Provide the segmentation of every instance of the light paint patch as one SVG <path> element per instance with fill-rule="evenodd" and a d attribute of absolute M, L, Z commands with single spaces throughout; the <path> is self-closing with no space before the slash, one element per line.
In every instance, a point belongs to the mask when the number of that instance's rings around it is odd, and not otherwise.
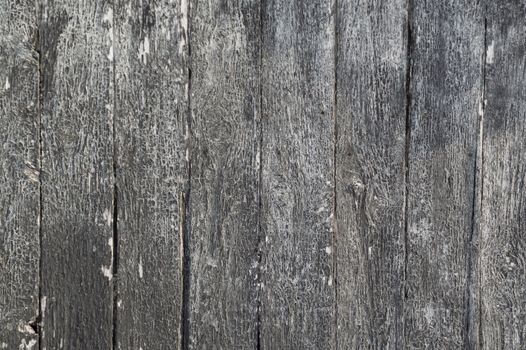
<path fill-rule="evenodd" d="M 108 226 L 111 226 L 113 222 L 113 217 L 111 211 L 109 209 L 105 209 L 103 213 L 103 218 Z"/>
<path fill-rule="evenodd" d="M 117 306 L 118 308 L 122 308 L 122 300 L 118 300 L 117 302 Z"/>
<path fill-rule="evenodd" d="M 185 40 L 181 39 L 179 42 L 178 47 L 178 51 L 180 55 L 183 55 L 185 50 Z M 167 35 L 167 39 L 170 40 L 169 37 L 171 35 Z"/>
<path fill-rule="evenodd" d="M 109 61 L 113 61 L 113 46 L 111 46 L 109 52 L 108 56 L 107 56 L 109 60 Z"/>
<path fill-rule="evenodd" d="M 149 39 L 146 35 L 144 39 L 141 43 L 140 42 L 139 49 L 138 58 L 142 60 L 143 64 L 147 64 L 147 54 L 151 53 L 150 52 L 150 46 Z"/>
<path fill-rule="evenodd" d="M 333 280 L 332 276 L 329 276 L 328 282 L 328 286 L 332 286 Z"/>
<path fill-rule="evenodd" d="M 23 324 L 23 323 L 18 325 L 18 330 L 20 333 L 29 334 L 35 334 L 35 332 L 33 328 L 29 325 L 27 324 Z"/>
<path fill-rule="evenodd" d="M 113 10 L 110 6 L 107 11 L 105 15 L 103 17 L 103 22 L 109 23 L 112 24 L 113 22 Z"/>
<path fill-rule="evenodd" d="M 5 86 L 5 90 L 9 90 L 10 88 L 10 84 L 9 79 L 10 78 L 6 77 Z"/>
<path fill-rule="evenodd" d="M 113 256 L 113 238 L 109 238 L 108 241 L 108 245 L 110 248 L 110 250 L 112 253 Z"/>
<path fill-rule="evenodd" d="M 47 302 L 47 296 L 42 296 L 41 301 L 41 311 L 42 315 L 44 315 L 46 310 Z"/>
<path fill-rule="evenodd" d="M 101 266 L 101 271 L 106 278 L 108 278 L 108 280 L 111 280 L 112 278 L 112 271 L 111 267 L 109 267 Z"/>
<path fill-rule="evenodd" d="M 8 348 L 8 344 L 4 342 L 3 341 L 0 345 L 1 350 L 2 349 L 6 349 Z"/>
<path fill-rule="evenodd" d="M 33 348 L 37 343 L 38 342 L 34 339 L 33 339 L 28 342 L 27 343 L 25 339 L 22 339 L 22 341 L 20 345 L 19 344 L 19 349 L 22 350 L 29 350 Z"/>
<path fill-rule="evenodd" d="M 188 26 L 188 4 L 187 0 L 181 0 L 181 25 L 182 27 L 185 31 L 186 33 Z"/>
<path fill-rule="evenodd" d="M 30 165 L 27 165 L 24 170 L 24 173 L 29 179 L 30 180 L 34 182 L 39 182 L 39 175 L 40 175 L 39 171 Z"/>
<path fill-rule="evenodd" d="M 488 64 L 492 64 L 494 61 L 494 42 L 493 40 L 489 46 L 488 45 L 486 56 L 486 61 Z"/>
<path fill-rule="evenodd" d="M 142 259 L 142 257 L 139 257 L 139 264 L 138 268 L 139 274 L 139 278 L 142 279 L 144 275 Z"/>
<path fill-rule="evenodd" d="M 431 306 L 427 305 L 425 308 L 424 313 L 424 315 L 428 324 L 429 324 L 433 321 L 434 315 L 434 310 Z"/>
<path fill-rule="evenodd" d="M 325 252 L 330 255 L 332 252 L 332 247 L 329 246 L 325 248 Z"/>

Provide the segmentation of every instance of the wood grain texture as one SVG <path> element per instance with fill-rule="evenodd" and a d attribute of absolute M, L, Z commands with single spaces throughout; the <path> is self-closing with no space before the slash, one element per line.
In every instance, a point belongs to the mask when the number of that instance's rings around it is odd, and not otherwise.
<path fill-rule="evenodd" d="M 404 349 L 403 321 L 404 248 L 405 244 L 404 223 L 406 120 L 407 16 L 406 1 L 367 1 L 361 2 L 338 0 L 337 91 L 337 144 L 336 163 L 337 223 L 337 263 L 338 349 Z"/>
<path fill-rule="evenodd" d="M 191 94 L 191 170 L 189 251 L 190 255 L 188 341 L 188 349 L 204 349 L 212 347 L 218 349 L 246 349 L 255 348 L 257 343 L 257 314 L 258 250 L 259 167 L 260 118 L 259 75 L 260 48 L 259 31 L 259 1 L 252 0 L 232 1 L 202 1 L 192 0 L 191 5 L 191 65 L 192 71 Z"/>
<path fill-rule="evenodd" d="M 481 349 L 523 349 L 526 343 L 526 277 L 524 273 L 526 266 L 526 215 L 524 198 L 526 173 L 525 153 L 526 149 L 526 9 L 525 4 L 517 1 L 495 2 L 488 2 L 487 25 L 486 78 L 486 102 L 483 125 L 484 134 L 483 143 L 483 190 L 480 245 L 481 249 L 480 261 L 481 275 L 480 291 L 481 295 Z"/>
<path fill-rule="evenodd" d="M 263 3 L 262 94 L 263 99 L 262 140 L 262 232 L 264 236 L 262 248 L 261 309 L 261 347 L 265 349 L 286 349 L 290 348 L 313 349 L 330 348 L 334 346 L 335 322 L 335 286 L 334 282 L 332 228 L 334 220 L 334 119 L 333 115 L 334 97 L 334 23 L 333 2 L 317 0 L 307 2 L 278 0 L 268 0 Z"/>
<path fill-rule="evenodd" d="M 473 218 L 479 121 L 478 113 L 482 95 L 482 58 L 484 50 L 484 21 L 482 4 L 475 2 L 469 3 L 453 0 L 439 2 L 425 1 L 412 1 L 410 23 L 412 31 L 411 44 L 410 127 L 407 228 L 407 261 L 405 317 L 405 335 L 407 348 L 434 348 L 447 349 L 468 347 L 468 331 L 471 322 L 469 297 L 470 289 L 470 257 L 474 227 Z"/>
<path fill-rule="evenodd" d="M 181 341 L 182 273 L 182 258 L 181 225 L 184 218 L 180 216 L 181 196 L 187 189 L 187 162 L 185 153 L 187 129 L 188 99 L 187 36 L 187 6 L 185 1 L 142 1 L 120 0 L 115 3 L 114 23 L 115 95 L 116 105 L 117 189 L 119 258 L 117 266 L 117 349 L 177 349 Z"/>
<path fill-rule="evenodd" d="M 92 1 L 80 2 L 68 0 L 42 2 L 40 30 L 42 111 L 42 299 L 42 349 L 110 349 L 112 342 L 112 275 L 113 253 L 112 244 L 113 180 L 112 162 L 113 86 L 112 60 L 108 57 L 111 49 L 111 4 Z"/>
<path fill-rule="evenodd" d="M 37 335 L 31 325 L 36 326 L 38 311 L 39 258 L 40 254 L 39 235 L 39 135 L 38 84 L 38 55 L 35 49 L 37 35 L 35 2 L 29 1 L 15 1 L 0 0 L 0 349 L 23 349 L 34 346 L 38 342 Z"/>

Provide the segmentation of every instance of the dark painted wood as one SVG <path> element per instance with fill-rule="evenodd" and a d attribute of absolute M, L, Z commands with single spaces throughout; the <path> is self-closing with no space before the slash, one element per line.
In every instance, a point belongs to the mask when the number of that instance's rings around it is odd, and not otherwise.
<path fill-rule="evenodd" d="M 118 349 L 178 349 L 181 339 L 182 275 L 182 256 L 181 225 L 184 218 L 180 216 L 180 209 L 184 204 L 180 197 L 187 187 L 186 139 L 187 135 L 188 96 L 187 39 L 188 7 L 185 0 L 169 2 L 118 0 L 116 4 L 114 16 L 114 53 L 116 76 L 115 80 L 117 169 L 117 227 L 119 260 L 117 264 L 116 319 L 117 324 L 116 341 Z"/>
<path fill-rule="evenodd" d="M 290 348 L 313 349 L 332 348 L 334 344 L 335 324 L 335 291 L 333 261 L 334 187 L 334 47 L 335 43 L 333 1 L 304 1 L 266 0 L 263 9 L 262 95 L 263 99 L 262 140 L 262 231 L 263 235 L 261 293 L 261 347 L 265 349 L 279 349 Z"/>
<path fill-rule="evenodd" d="M 406 124 L 407 12 L 407 3 L 401 0 L 387 2 L 374 0 L 361 2 L 338 0 L 337 93 L 337 150 L 336 157 L 337 229 L 337 263 L 338 349 L 404 349 L 403 322 L 404 248 L 405 244 L 404 217 Z"/>
<path fill-rule="evenodd" d="M 260 116 L 259 74 L 260 48 L 259 1 L 252 0 L 232 1 L 202 1 L 192 0 L 191 5 L 191 66 L 192 70 L 191 93 L 191 168 L 189 252 L 189 296 L 188 345 L 190 349 L 204 349 L 212 347 L 219 349 L 246 349 L 257 348 L 257 317 L 258 247 L 259 168 Z"/>
<path fill-rule="evenodd" d="M 39 167 L 38 54 L 35 50 L 37 36 L 35 3 L 31 1 L 15 1 L 1 0 L 0 5 L 0 349 L 28 349 L 36 346 L 38 339 L 36 332 L 38 310 L 39 256 L 40 252 L 39 237 Z"/>
<path fill-rule="evenodd" d="M 113 253 L 112 245 L 113 181 L 113 149 L 112 145 L 113 103 L 113 75 L 111 55 L 112 39 L 112 4 L 92 1 L 80 2 L 69 0 L 42 2 L 40 24 L 42 124 L 42 299 L 42 349 L 110 349 L 112 342 L 112 275 Z"/>
<path fill-rule="evenodd" d="M 479 120 L 479 105 L 482 99 L 482 59 L 484 48 L 484 27 L 483 6 L 479 3 L 449 0 L 440 2 L 428 1 L 412 1 L 410 11 L 411 40 L 410 111 L 410 129 L 407 218 L 407 265 L 405 307 L 405 335 L 407 348 L 425 348 L 448 349 L 468 347 L 468 330 L 473 320 L 468 311 L 471 307 L 469 295 L 472 290 L 470 272 L 473 268 L 470 263 L 472 251 L 470 243 L 474 235 L 474 201 Z"/>
<path fill-rule="evenodd" d="M 481 250 L 481 282 L 480 286 L 481 300 L 481 347 L 485 349 L 523 349 L 526 343 L 526 277 L 524 272 L 526 267 L 526 208 L 524 204 L 526 169 L 526 54 L 526 9 L 525 4 L 517 1 L 497 2 L 488 2 L 487 24 L 486 79 L 486 103 L 483 120 L 483 189 L 480 244 Z"/>

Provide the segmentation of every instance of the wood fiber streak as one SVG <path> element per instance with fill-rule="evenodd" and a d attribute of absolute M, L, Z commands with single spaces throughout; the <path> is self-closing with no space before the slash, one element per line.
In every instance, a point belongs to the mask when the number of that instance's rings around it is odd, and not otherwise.
<path fill-rule="evenodd" d="M 193 1 L 191 3 L 191 66 L 192 70 L 191 93 L 191 172 L 189 249 L 190 257 L 190 282 L 188 336 L 189 349 L 246 349 L 257 348 L 257 302 L 259 222 L 259 168 L 260 112 L 259 81 L 260 42 L 259 35 L 259 1 L 251 0 L 234 1 L 230 0 Z"/>
<path fill-rule="evenodd" d="M 337 224 L 337 261 L 338 349 L 403 349 L 403 308 L 404 242 L 405 147 L 407 40 L 407 18 L 406 1 L 399 0 L 387 2 L 374 0 L 361 2 L 338 0 L 337 93 L 337 152 L 336 156 Z"/>
<path fill-rule="evenodd" d="M 261 324 L 261 347 L 265 349 L 287 349 L 291 348 L 312 349 L 332 348 L 334 344 L 335 324 L 335 289 L 333 263 L 332 227 L 334 223 L 334 141 L 334 29 L 333 2 L 320 0 L 308 1 L 266 0 L 263 7 L 262 90 L 263 97 L 262 194 L 262 241 Z"/>
<path fill-rule="evenodd" d="M 524 349 L 526 342 L 526 277 L 524 272 L 526 268 L 526 204 L 525 199 L 526 157 L 526 5 L 520 1 L 488 2 L 487 25 L 486 77 L 486 104 L 483 126 L 484 133 L 483 154 L 483 191 L 480 246 L 481 268 L 481 347 L 485 349 Z"/>
<path fill-rule="evenodd" d="M 407 348 L 430 349 L 448 349 L 465 348 L 471 321 L 469 296 L 471 289 L 470 270 L 474 268 L 469 262 L 472 254 L 471 243 L 475 227 L 473 221 L 479 118 L 479 108 L 482 97 L 482 61 L 484 46 L 484 18 L 481 3 L 448 0 L 439 2 L 431 1 L 413 1 L 411 11 L 411 41 L 410 128 L 407 226 L 407 263 L 405 313 L 405 335 Z"/>
<path fill-rule="evenodd" d="M 113 24 L 115 31 L 114 37 L 116 120 L 115 126 L 117 155 L 117 182 L 118 204 L 117 225 L 119 245 L 119 258 L 117 266 L 117 349 L 177 349 L 180 343 L 180 322 L 182 302 L 182 240 L 180 208 L 183 204 L 180 193 L 187 191 L 187 172 L 188 164 L 185 158 L 187 131 L 188 97 L 187 34 L 187 6 L 185 0 L 171 1 L 147 1 L 117 0 Z"/>
<path fill-rule="evenodd" d="M 112 275 L 113 253 L 112 243 L 113 173 L 112 169 L 113 77 L 112 62 L 108 56 L 111 49 L 111 2 L 61 0 L 41 2 L 40 25 L 42 123 L 42 295 L 42 349 L 110 349 L 112 342 Z"/>
<path fill-rule="evenodd" d="M 31 326 L 36 324 L 38 312 L 39 254 L 39 162 L 38 69 L 38 54 L 35 49 L 37 35 L 35 3 L 31 1 L 15 1 L 0 0 L 0 349 L 23 349 L 36 345 L 38 337 Z"/>

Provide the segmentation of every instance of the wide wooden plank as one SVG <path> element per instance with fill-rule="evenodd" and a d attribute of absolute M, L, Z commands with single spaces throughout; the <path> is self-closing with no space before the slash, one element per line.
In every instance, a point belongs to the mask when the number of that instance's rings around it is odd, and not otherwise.
<path fill-rule="evenodd" d="M 115 45 L 113 53 L 115 61 L 116 78 L 115 82 L 117 169 L 117 226 L 119 259 L 117 269 L 116 349 L 178 349 L 181 341 L 182 273 L 182 256 L 181 227 L 184 217 L 180 216 L 180 209 L 184 204 L 181 194 L 187 189 L 187 162 L 185 158 L 188 107 L 187 28 L 187 6 L 184 0 L 170 2 L 120 0 L 116 2 L 113 24 Z"/>
<path fill-rule="evenodd" d="M 399 0 L 387 2 L 374 0 L 358 2 L 349 0 L 339 0 L 338 4 L 337 89 L 337 138 L 336 169 L 337 213 L 337 263 L 338 349 L 404 349 L 403 328 L 403 298 L 405 226 L 404 218 L 406 123 L 407 27 L 407 10 L 406 1 Z"/>
<path fill-rule="evenodd" d="M 470 341 L 468 332 L 473 322 L 473 259 L 475 238 L 474 209 L 476 186 L 476 167 L 479 121 L 479 108 L 482 98 L 482 57 L 484 50 L 484 26 L 483 7 L 481 3 L 451 0 L 437 2 L 433 1 L 413 1 L 410 10 L 411 41 L 410 124 L 410 139 L 408 164 L 407 247 L 405 318 L 406 346 L 412 348 L 435 348 L 439 349 L 468 348 Z"/>
<path fill-rule="evenodd" d="M 480 283 L 481 303 L 481 334 L 480 345 L 486 349 L 523 349 L 526 343 L 526 276 L 524 272 L 526 267 L 526 208 L 524 203 L 526 172 L 526 22 L 526 8 L 523 3 L 517 1 L 497 2 L 487 1 L 486 78 L 486 102 L 483 125 L 483 190 L 480 245 L 481 249 L 481 279 Z"/>
<path fill-rule="evenodd" d="M 191 129 L 192 147 L 191 154 L 190 227 L 188 243 L 189 257 L 189 287 L 187 338 L 188 348 L 249 349 L 257 347 L 257 303 L 258 253 L 259 164 L 260 120 L 259 74 L 260 50 L 259 1 L 253 0 L 229 1 L 205 1 L 191 0 L 191 7 Z"/>
<path fill-rule="evenodd" d="M 42 349 L 109 349 L 112 345 L 112 328 L 113 200 L 113 148 L 112 144 L 113 114 L 113 91 L 111 4 L 94 1 L 59 0 L 42 3 L 40 30 L 42 113 L 42 299 Z"/>
<path fill-rule="evenodd" d="M 312 0 L 308 1 L 268 0 L 263 3 L 262 94 L 263 101 L 262 138 L 262 232 L 261 323 L 261 347 L 265 349 L 286 349 L 290 348 L 313 349 L 331 348 L 334 344 L 335 318 L 335 290 L 333 265 L 334 179 L 334 30 L 333 1 Z"/>
<path fill-rule="evenodd" d="M 40 253 L 39 236 L 39 163 L 38 55 L 35 49 L 37 35 L 35 2 L 31 1 L 18 1 L 0 0 L 0 349 L 22 349 L 35 346 L 38 340 L 36 328 L 39 300 L 39 257 Z"/>

